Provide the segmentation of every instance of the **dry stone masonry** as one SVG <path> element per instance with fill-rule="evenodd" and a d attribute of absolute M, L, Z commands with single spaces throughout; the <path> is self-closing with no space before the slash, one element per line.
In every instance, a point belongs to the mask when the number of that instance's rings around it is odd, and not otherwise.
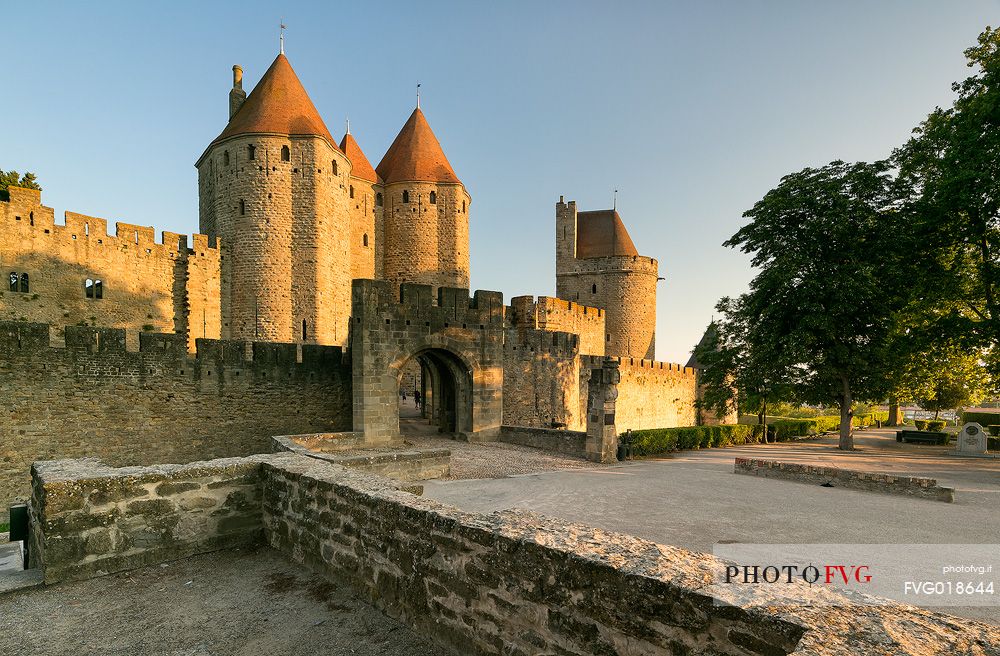
<path fill-rule="evenodd" d="M 587 654 L 723 656 L 854 656 L 898 656 L 946 653 L 958 656 L 983 656 L 1000 652 L 1000 628 L 896 604 L 861 606 L 831 604 L 827 590 L 823 606 L 753 607 L 754 589 L 739 592 L 751 605 L 737 608 L 711 595 L 713 575 L 723 567 L 715 557 L 514 509 L 485 514 L 471 513 L 411 494 L 412 486 L 299 455 L 284 453 L 173 466 L 113 470 L 92 461 L 40 463 L 33 470 L 32 514 L 37 528 L 34 552 L 48 582 L 97 575 L 225 547 L 262 541 L 321 574 L 351 584 L 362 597 L 454 653 L 476 655 Z"/>

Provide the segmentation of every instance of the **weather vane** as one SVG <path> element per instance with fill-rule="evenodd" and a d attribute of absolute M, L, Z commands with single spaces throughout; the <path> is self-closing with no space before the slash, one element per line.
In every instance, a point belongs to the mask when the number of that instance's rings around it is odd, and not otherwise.
<path fill-rule="evenodd" d="M 279 21 L 280 29 L 279 44 L 279 48 L 280 54 L 284 54 L 284 30 L 286 29 L 286 25 L 283 22 L 283 17 Z"/>
<path fill-rule="evenodd" d="M 420 107 L 420 90 L 421 84 L 417 82 L 416 89 L 416 105 L 419 110 Z"/>
<path fill-rule="evenodd" d="M 618 190 L 614 188 L 613 201 L 613 210 L 616 210 L 617 200 L 617 196 Z"/>

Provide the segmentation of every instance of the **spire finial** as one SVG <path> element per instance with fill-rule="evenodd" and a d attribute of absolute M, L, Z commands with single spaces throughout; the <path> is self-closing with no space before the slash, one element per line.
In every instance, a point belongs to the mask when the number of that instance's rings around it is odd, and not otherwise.
<path fill-rule="evenodd" d="M 283 22 L 283 16 L 279 23 L 280 27 L 279 46 L 279 54 L 284 54 L 284 32 L 286 28 L 285 24 Z"/>
<path fill-rule="evenodd" d="M 416 106 L 418 110 L 420 107 L 420 90 L 421 84 L 417 82 L 416 89 Z"/>
<path fill-rule="evenodd" d="M 345 133 L 349 135 L 350 133 L 350 121 L 348 116 L 346 119 L 346 126 Z"/>
<path fill-rule="evenodd" d="M 613 211 L 616 211 L 617 197 L 618 190 L 614 188 L 613 201 Z"/>

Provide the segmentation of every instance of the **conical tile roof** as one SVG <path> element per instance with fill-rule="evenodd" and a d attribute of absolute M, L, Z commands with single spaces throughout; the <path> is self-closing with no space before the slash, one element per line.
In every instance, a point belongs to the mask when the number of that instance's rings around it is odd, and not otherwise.
<path fill-rule="evenodd" d="M 288 135 L 311 135 L 325 138 L 336 149 L 337 144 L 322 119 L 284 54 L 279 54 L 220 135 L 214 140 L 213 144 L 237 135 L 265 133 Z"/>
<path fill-rule="evenodd" d="M 413 112 L 375 170 L 385 183 L 405 181 L 417 181 L 451 183 L 460 183 L 419 106 Z"/>
<path fill-rule="evenodd" d="M 340 148 L 350 161 L 352 165 L 352 175 L 358 178 L 374 183 L 378 183 L 378 177 L 375 170 L 351 134 L 347 132 L 340 143 Z"/>
<path fill-rule="evenodd" d="M 594 211 L 579 212 L 577 216 L 577 258 L 589 258 L 611 256 L 637 256 L 638 253 L 617 211 L 613 210 L 600 210 Z"/>

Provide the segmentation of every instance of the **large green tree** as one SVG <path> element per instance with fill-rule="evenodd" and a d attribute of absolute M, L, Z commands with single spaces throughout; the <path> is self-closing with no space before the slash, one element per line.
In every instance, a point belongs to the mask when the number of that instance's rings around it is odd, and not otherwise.
<path fill-rule="evenodd" d="M 750 343 L 766 341 L 768 350 L 793 374 L 789 380 L 798 399 L 808 403 L 835 405 L 840 408 L 840 449 L 853 450 L 852 418 L 854 402 L 883 400 L 890 390 L 889 378 L 894 356 L 891 337 L 898 325 L 897 313 L 909 304 L 910 259 L 899 254 L 899 234 L 906 224 L 900 208 L 900 192 L 887 161 L 849 164 L 837 161 L 818 169 L 809 168 L 787 176 L 743 217 L 751 220 L 725 244 L 751 254 L 759 272 L 740 301 L 740 313 L 753 324 Z"/>
<path fill-rule="evenodd" d="M 34 173 L 28 172 L 22 176 L 16 171 L 4 171 L 0 168 L 0 200 L 8 201 L 9 197 L 8 186 L 17 186 L 31 189 L 42 190 Z"/>
<path fill-rule="evenodd" d="M 1000 334 L 1000 31 L 988 28 L 978 37 L 978 44 L 964 51 L 969 65 L 975 73 L 952 87 L 957 96 L 951 108 L 937 108 L 915 129 L 913 137 L 894 154 L 902 180 L 912 191 L 907 207 L 915 240 L 913 254 L 926 264 L 925 275 L 915 280 L 926 303 L 943 304 L 950 308 L 931 328 L 937 340 L 962 339 L 968 348 L 986 348 L 985 357 L 994 363 L 994 373 L 1000 368 L 996 345 Z"/>

